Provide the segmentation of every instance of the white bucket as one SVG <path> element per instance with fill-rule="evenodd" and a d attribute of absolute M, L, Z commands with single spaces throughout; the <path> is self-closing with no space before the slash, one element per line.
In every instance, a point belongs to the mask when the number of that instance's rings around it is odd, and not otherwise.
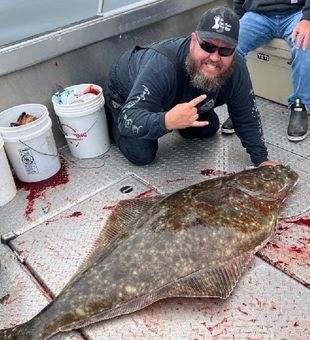
<path fill-rule="evenodd" d="M 23 104 L 8 109 L 4 111 L 0 112 L 0 133 L 4 141 L 4 148 L 18 178 L 24 182 L 37 182 L 49 178 L 58 172 L 61 166 L 54 138 L 51 129 L 52 123 L 46 107 L 40 104 Z M 22 111 L 37 117 L 36 121 L 19 126 L 10 127 L 10 122 L 16 122 Z"/>
<path fill-rule="evenodd" d="M 8 161 L 4 148 L 4 142 L 1 136 L 0 137 L 0 175 L 1 173 L 0 180 L 0 206 L 2 206 L 9 202 L 9 201 L 13 199 L 16 194 L 16 187 L 12 174 Z"/>
<path fill-rule="evenodd" d="M 106 117 L 104 107 L 104 99 L 101 86 L 90 84 L 81 84 L 72 86 L 66 88 L 66 90 L 73 89 L 81 91 L 91 85 L 95 87 L 99 94 L 91 100 L 83 103 L 59 104 L 57 98 L 56 94 L 52 97 L 52 101 L 56 115 L 59 117 L 60 125 L 62 131 L 67 141 L 70 150 L 73 156 L 80 159 L 96 157 L 101 155 L 108 151 L 110 147 L 109 137 Z"/>

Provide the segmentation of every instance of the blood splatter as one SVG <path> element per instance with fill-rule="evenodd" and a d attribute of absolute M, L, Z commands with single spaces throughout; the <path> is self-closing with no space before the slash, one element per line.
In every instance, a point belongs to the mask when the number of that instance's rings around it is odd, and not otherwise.
<path fill-rule="evenodd" d="M 234 174 L 234 172 L 229 172 L 220 170 L 210 169 L 206 168 L 208 169 L 204 169 L 200 171 L 200 175 L 201 174 L 205 176 L 223 176 L 227 175 Z"/>
<path fill-rule="evenodd" d="M 299 225 L 310 226 L 310 217 L 302 217 L 300 218 L 282 218 L 281 221 L 283 221 L 287 223 L 293 223 Z"/>
<path fill-rule="evenodd" d="M 245 315 L 249 315 L 249 313 L 243 310 L 239 307 L 236 309 L 243 314 Z"/>
<path fill-rule="evenodd" d="M 141 193 L 134 198 L 136 199 L 142 199 L 140 198 L 150 197 L 154 190 L 152 189 L 150 189 L 146 191 Z"/>
<path fill-rule="evenodd" d="M 302 237 L 300 239 L 299 237 L 299 242 L 303 244 L 307 244 L 305 243 L 310 244 L 310 238 Z"/>
<path fill-rule="evenodd" d="M 12 303 L 18 299 L 16 298 L 12 298 L 10 294 L 8 294 L 4 296 L 0 299 L 0 304 L 4 305 L 8 305 Z"/>
<path fill-rule="evenodd" d="M 269 246 L 270 244 L 273 248 L 278 249 L 280 248 L 280 246 L 274 243 L 269 243 Z"/>
<path fill-rule="evenodd" d="M 117 204 L 113 205 L 108 205 L 103 207 L 103 210 L 111 210 L 111 211 L 115 209 L 116 205 Z"/>
<path fill-rule="evenodd" d="M 310 226 L 310 218 L 308 217 L 305 217 L 301 218 L 292 220 L 293 223 L 300 225 Z"/>
<path fill-rule="evenodd" d="M 17 189 L 19 190 L 30 191 L 27 197 L 28 203 L 24 215 L 28 220 L 31 220 L 31 214 L 33 213 L 34 209 L 35 200 L 39 198 L 45 200 L 46 200 L 45 195 L 45 191 L 50 188 L 53 188 L 60 185 L 65 184 L 69 182 L 69 177 L 65 161 L 62 161 L 61 168 L 56 174 L 49 178 L 45 180 L 37 182 L 33 182 L 29 183 L 23 182 L 17 179 L 15 179 Z M 50 205 L 49 201 L 47 204 Z"/>
<path fill-rule="evenodd" d="M 214 330 L 214 329 L 227 322 L 228 319 L 225 317 L 225 318 L 216 324 L 211 327 L 207 327 L 208 331 L 212 334 L 212 333 Z"/>
<path fill-rule="evenodd" d="M 78 217 L 82 215 L 82 212 L 78 211 L 76 211 L 67 216 L 70 218 L 73 217 Z"/>
<path fill-rule="evenodd" d="M 303 253 L 303 249 L 299 247 L 295 246 L 291 246 L 290 249 L 292 251 L 300 254 Z"/>
<path fill-rule="evenodd" d="M 172 183 L 176 182 L 183 181 L 186 179 L 184 178 L 177 178 L 175 179 L 167 179 L 166 182 L 168 183 Z"/>
<path fill-rule="evenodd" d="M 6 294 L 6 295 L 0 298 L 0 304 L 5 304 L 8 299 L 9 301 L 10 295 L 11 294 Z"/>

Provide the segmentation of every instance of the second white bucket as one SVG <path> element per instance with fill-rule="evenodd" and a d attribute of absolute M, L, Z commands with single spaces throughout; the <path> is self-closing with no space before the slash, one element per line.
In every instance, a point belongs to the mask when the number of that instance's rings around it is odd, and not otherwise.
<path fill-rule="evenodd" d="M 17 192 L 15 183 L 12 174 L 4 148 L 4 142 L 1 136 L 0 137 L 0 175 L 1 173 L 0 180 L 0 206 L 4 205 L 13 199 Z"/>
<path fill-rule="evenodd" d="M 23 104 L 8 109 L 0 113 L 0 133 L 4 141 L 4 147 L 18 179 L 24 182 L 37 182 L 49 178 L 58 172 L 61 166 L 56 145 L 51 128 L 52 124 L 47 108 L 43 105 L 39 104 Z M 15 122 L 23 111 L 38 118 L 34 121 L 24 125 L 11 127 L 10 123 Z"/>
<path fill-rule="evenodd" d="M 71 86 L 66 88 L 66 90 L 73 89 L 78 89 L 79 92 L 91 85 L 96 88 L 98 93 L 95 98 L 92 99 L 83 103 L 59 104 L 56 94 L 52 97 L 52 101 L 55 112 L 59 119 L 61 129 L 67 141 L 69 149 L 74 157 L 81 159 L 97 157 L 108 151 L 110 147 L 110 143 L 106 117 L 104 107 L 104 99 L 102 89 L 100 86 L 91 84 L 82 84 Z"/>

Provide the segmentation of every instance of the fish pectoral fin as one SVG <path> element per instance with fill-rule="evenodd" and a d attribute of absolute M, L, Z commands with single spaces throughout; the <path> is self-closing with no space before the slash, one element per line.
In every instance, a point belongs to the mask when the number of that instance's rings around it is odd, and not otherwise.
<path fill-rule="evenodd" d="M 118 203 L 102 229 L 93 245 L 75 274 L 66 285 L 66 287 L 74 282 L 86 269 L 92 265 L 103 256 L 110 252 L 110 249 L 116 247 L 119 241 L 120 243 L 125 235 L 129 235 L 134 232 L 134 222 L 141 214 L 166 197 L 166 195 L 157 195 L 157 196 L 138 199 L 131 199 L 123 200 Z"/>
<path fill-rule="evenodd" d="M 242 273 L 254 255 L 254 251 L 252 254 L 245 254 L 228 261 L 226 264 L 213 269 L 202 269 L 188 275 L 189 276 L 184 277 L 168 286 L 164 287 L 161 293 L 167 297 L 216 297 L 225 299 L 230 295 L 237 283 Z"/>

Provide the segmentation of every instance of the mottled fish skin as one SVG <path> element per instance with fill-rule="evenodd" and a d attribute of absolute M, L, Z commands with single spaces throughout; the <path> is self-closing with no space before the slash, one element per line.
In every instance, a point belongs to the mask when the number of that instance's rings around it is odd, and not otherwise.
<path fill-rule="evenodd" d="M 172 296 L 211 297 L 226 298 L 230 294 L 242 272 L 257 250 L 265 244 L 273 233 L 276 224 L 278 208 L 298 181 L 298 175 L 287 167 L 280 165 L 275 167 L 266 166 L 243 171 L 229 176 L 204 181 L 167 196 L 154 199 L 151 206 L 129 225 L 124 228 L 119 234 L 96 259 L 66 287 L 59 296 L 30 321 L 14 328 L 0 331 L 0 339 L 9 340 L 45 339 L 58 332 L 75 329 L 97 321 L 138 310 L 160 299 Z M 124 203 L 120 202 L 119 206 L 112 215 L 106 227 L 112 229 L 124 208 Z M 129 199 L 126 204 L 130 206 Z"/>

